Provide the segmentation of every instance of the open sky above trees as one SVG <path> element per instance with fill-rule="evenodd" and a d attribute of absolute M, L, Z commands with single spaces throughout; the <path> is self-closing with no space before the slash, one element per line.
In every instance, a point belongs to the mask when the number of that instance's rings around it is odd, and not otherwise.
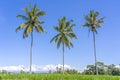
<path fill-rule="evenodd" d="M 15 31 L 16 27 L 18 27 L 23 21 L 22 19 L 18 19 L 15 17 L 19 14 L 25 14 L 23 10 L 22 11 L 23 8 L 28 6 L 29 3 L 34 4 L 36 3 L 39 8 L 46 12 L 46 15 L 40 18 L 42 20 L 46 22 L 42 25 L 46 31 L 46 33 L 39 34 L 35 32 L 34 31 L 33 60 L 33 64 L 38 65 L 43 65 L 54 64 L 52 65 L 62 64 L 62 52 L 61 48 L 57 49 L 56 45 L 54 43 L 50 43 L 50 41 L 55 34 L 58 33 L 52 28 L 57 25 L 58 25 L 58 19 L 60 19 L 64 16 L 68 19 L 66 20 L 70 20 L 72 19 L 76 25 L 74 28 L 74 31 L 78 38 L 78 40 L 72 40 L 74 47 L 69 50 L 67 47 L 65 50 L 65 64 L 72 66 L 76 68 L 81 69 L 85 67 L 86 65 L 90 64 L 94 64 L 93 45 L 92 34 L 91 32 L 89 36 L 88 33 L 88 28 L 84 28 L 80 27 L 85 23 L 84 15 L 88 15 L 90 10 L 98 11 L 100 13 L 99 17 L 106 17 L 102 26 L 98 31 L 98 35 L 96 35 L 97 58 L 98 61 L 103 62 L 108 65 L 113 63 L 114 64 L 119 65 L 120 63 L 120 35 L 119 37 L 120 31 L 120 12 L 119 8 L 120 2 L 119 0 L 90 0 L 86 1 L 82 0 L 28 0 L 11 0 L 1 0 L 0 5 L 0 66 L 22 65 L 29 66 L 29 57 L 30 41 L 30 37 L 29 37 L 25 39 L 22 38 L 22 30 L 17 33 Z"/>

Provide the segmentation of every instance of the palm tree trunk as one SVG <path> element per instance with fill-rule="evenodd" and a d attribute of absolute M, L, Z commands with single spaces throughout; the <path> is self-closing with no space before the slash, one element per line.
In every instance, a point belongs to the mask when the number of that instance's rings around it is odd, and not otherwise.
<path fill-rule="evenodd" d="M 93 32 L 93 37 L 94 47 L 94 51 L 95 63 L 95 69 L 96 75 L 98 75 L 98 71 L 97 64 L 96 51 L 96 47 L 95 36 L 95 32 Z"/>
<path fill-rule="evenodd" d="M 63 44 L 63 75 L 64 73 L 64 42 Z"/>
<path fill-rule="evenodd" d="M 33 41 L 33 33 L 31 31 L 31 41 L 30 54 L 30 73 L 32 73 L 32 53 Z"/>

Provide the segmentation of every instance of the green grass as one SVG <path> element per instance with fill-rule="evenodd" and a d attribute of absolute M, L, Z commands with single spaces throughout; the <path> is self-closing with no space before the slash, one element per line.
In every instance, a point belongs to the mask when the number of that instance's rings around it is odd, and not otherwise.
<path fill-rule="evenodd" d="M 0 80 L 120 80 L 120 76 L 100 76 L 86 75 L 72 75 L 64 74 L 66 75 L 58 74 L 0 74 Z"/>

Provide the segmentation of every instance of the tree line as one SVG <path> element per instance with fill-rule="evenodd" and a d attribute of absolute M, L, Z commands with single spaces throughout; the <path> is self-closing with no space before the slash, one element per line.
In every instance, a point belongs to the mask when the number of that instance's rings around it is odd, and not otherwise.
<path fill-rule="evenodd" d="M 23 38 L 29 37 L 27 36 L 29 35 L 31 36 L 30 51 L 30 74 L 32 71 L 32 50 L 34 37 L 33 36 L 33 32 L 36 31 L 39 33 L 41 33 L 45 32 L 44 28 L 40 25 L 44 23 L 45 22 L 39 19 L 39 18 L 47 14 L 46 13 L 46 12 L 41 10 L 41 9 L 36 6 L 36 4 L 32 5 L 34 6 L 30 5 L 28 6 L 30 7 L 27 7 L 23 8 L 23 11 L 25 11 L 25 14 L 19 14 L 18 13 L 17 18 L 22 18 L 25 22 L 20 25 L 16 28 L 16 33 L 19 30 L 24 29 L 23 34 Z M 67 21 L 66 17 L 64 16 L 63 18 L 59 19 L 58 20 L 58 25 L 54 27 L 55 31 L 59 32 L 52 38 L 50 42 L 53 42 L 53 40 L 56 44 L 58 49 L 61 45 L 62 47 L 62 56 L 63 54 L 62 59 L 63 65 L 62 72 L 64 75 L 64 57 L 65 47 L 68 47 L 70 50 L 70 47 L 73 47 L 73 42 L 72 44 L 71 39 L 77 39 L 77 37 L 73 30 L 73 29 L 76 25 L 71 23 L 74 21 L 72 20 Z M 94 49 L 95 65 L 95 69 L 94 67 L 95 73 L 96 74 L 98 75 L 97 58 L 96 57 L 96 49 L 95 34 L 99 33 L 97 32 L 97 28 L 100 28 L 101 27 L 101 23 L 105 22 L 104 21 L 104 17 L 100 18 L 98 18 L 99 14 L 99 12 L 92 10 L 90 10 L 90 13 L 84 16 L 84 17 L 86 21 L 86 22 L 81 26 L 86 27 L 89 29 L 89 33 L 91 31 L 93 34 Z"/>
<path fill-rule="evenodd" d="M 115 64 L 107 65 L 102 62 L 97 62 L 98 74 L 101 75 L 109 75 L 120 76 L 120 65 L 116 66 Z M 75 69 L 66 69 L 64 70 L 64 74 L 73 74 L 88 75 L 95 75 L 96 74 L 95 67 L 96 69 L 95 65 L 91 64 L 93 65 L 87 65 L 85 69 L 81 72 L 79 70 Z M 56 67 L 56 70 L 54 71 L 49 70 L 49 71 L 45 73 L 54 74 L 63 74 L 62 66 L 60 67 Z M 6 70 L 2 70 L 1 72 L 0 70 L 0 74 L 15 74 L 15 72 L 7 72 Z M 19 72 L 16 73 L 24 74 L 28 74 L 28 72 L 26 72 L 22 70 Z M 35 74 L 35 72 L 32 72 L 32 74 Z"/>
<path fill-rule="evenodd" d="M 103 75 L 120 75 L 120 65 L 118 66 L 114 65 L 116 64 L 106 65 L 102 62 L 97 62 L 98 74 Z M 84 74 L 92 75 L 96 74 L 95 70 L 95 66 L 93 65 L 87 65 L 86 69 L 81 73 Z"/>
<path fill-rule="evenodd" d="M 120 76 L 120 65 L 117 66 L 114 64 L 107 65 L 102 62 L 97 62 L 97 67 L 99 76 L 100 75 L 111 75 Z M 65 70 L 65 74 L 76 74 L 89 75 L 95 75 L 96 74 L 95 67 L 96 69 L 95 65 L 91 64 L 92 65 L 87 65 L 85 69 L 81 72 L 75 69 L 67 69 Z M 59 67 L 60 68 L 56 67 L 56 71 L 52 73 L 62 74 L 62 69 L 63 68 Z"/>

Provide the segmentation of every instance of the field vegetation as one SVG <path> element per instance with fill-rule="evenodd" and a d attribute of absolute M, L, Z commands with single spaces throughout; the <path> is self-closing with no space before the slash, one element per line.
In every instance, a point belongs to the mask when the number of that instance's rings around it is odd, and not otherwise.
<path fill-rule="evenodd" d="M 105 71 L 102 66 L 103 66 L 102 62 L 99 62 L 99 67 L 98 69 L 99 75 L 95 75 L 95 72 L 93 68 L 95 68 L 94 65 L 88 65 L 89 67 L 82 72 L 77 71 L 79 70 L 72 69 L 68 69 L 64 71 L 64 73 L 63 75 L 62 68 L 59 68 L 57 67 L 55 72 L 50 71 L 47 73 L 34 73 L 34 72 L 30 74 L 29 73 L 24 71 L 20 71 L 19 73 L 14 73 L 8 72 L 4 70 L 0 73 L 0 80 L 120 80 L 120 72 L 118 68 L 114 68 L 116 67 L 112 65 L 107 66 L 109 67 L 108 71 Z M 106 72 L 110 71 L 109 72 L 109 73 Z M 101 67 L 100 65 L 101 63 Z"/>
<path fill-rule="evenodd" d="M 105 76 L 101 75 L 103 76 L 99 75 L 100 76 L 92 75 L 86 75 L 74 74 L 70 75 L 72 74 L 63 74 L 65 75 L 61 74 L 0 74 L 0 80 L 120 80 L 120 76 L 107 76 L 103 75 Z"/>

